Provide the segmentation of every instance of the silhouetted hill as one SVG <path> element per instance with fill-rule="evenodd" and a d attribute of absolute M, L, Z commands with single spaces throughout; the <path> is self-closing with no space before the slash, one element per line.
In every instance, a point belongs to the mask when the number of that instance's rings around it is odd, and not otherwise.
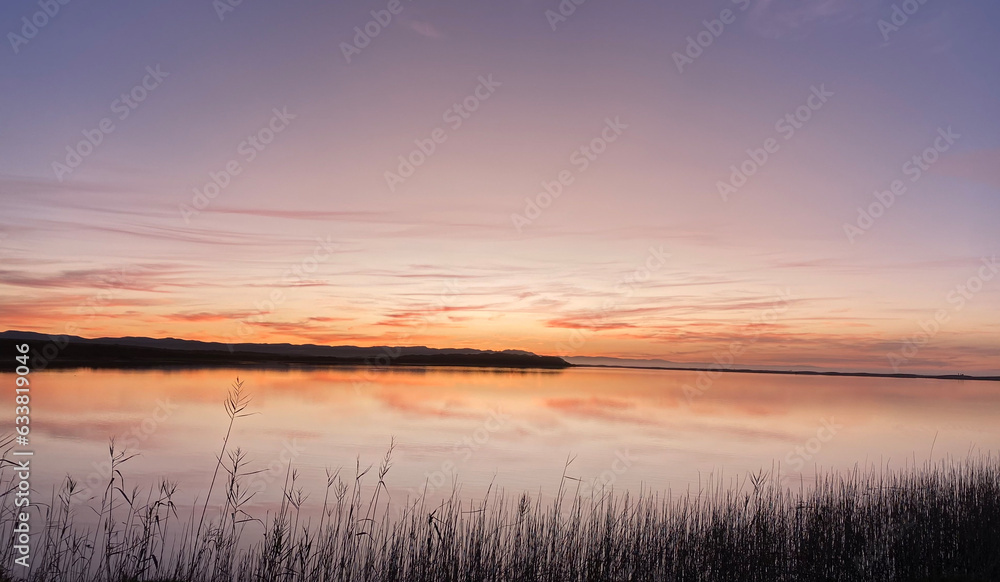
<path fill-rule="evenodd" d="M 12 363 L 16 344 L 29 343 L 35 361 L 31 369 L 88 367 L 99 368 L 200 367 L 245 366 L 370 366 L 450 366 L 528 368 L 563 368 L 571 366 L 561 358 L 514 350 L 494 351 L 467 349 L 435 349 L 422 346 L 408 347 L 375 346 L 371 347 L 276 344 L 229 344 L 189 340 L 136 337 L 86 339 L 78 336 L 51 336 L 33 332 L 8 331 L 0 333 L 0 353 L 10 354 Z"/>

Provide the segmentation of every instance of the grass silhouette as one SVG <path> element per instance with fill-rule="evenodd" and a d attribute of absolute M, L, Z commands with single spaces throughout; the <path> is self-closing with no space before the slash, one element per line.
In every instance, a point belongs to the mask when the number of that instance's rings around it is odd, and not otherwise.
<path fill-rule="evenodd" d="M 249 397 L 238 380 L 225 402 L 229 425 L 202 508 L 185 522 L 177 518 L 176 485 L 165 479 L 147 490 L 127 486 L 121 467 L 131 456 L 109 444 L 112 475 L 95 511 L 97 527 L 77 525 L 79 484 L 68 476 L 43 511 L 41 531 L 33 541 L 32 570 L 13 567 L 15 510 L 8 439 L 0 470 L 4 493 L 0 500 L 0 580 L 89 582 L 346 581 L 614 581 L 635 580 L 727 582 L 840 581 L 1000 581 L 1000 459 L 991 455 L 939 462 L 897 471 L 860 469 L 818 476 L 811 487 L 787 488 L 766 472 L 749 476 L 740 487 L 715 484 L 685 494 L 596 492 L 583 497 L 567 475 L 552 501 L 490 490 L 479 501 L 464 500 L 456 493 L 437 503 L 426 497 L 408 500 L 401 516 L 389 510 L 388 483 L 394 443 L 373 472 L 358 461 L 352 478 L 329 470 L 318 525 L 300 516 L 308 495 L 297 485 L 298 473 L 289 466 L 279 509 L 264 521 L 251 517 L 243 508 L 253 496 L 246 484 L 251 471 L 244 451 L 228 444 L 234 422 L 246 414 Z M 218 518 L 206 520 L 210 498 L 217 487 L 224 494 Z M 252 522 L 264 525 L 263 534 L 248 537 L 245 526 Z"/>

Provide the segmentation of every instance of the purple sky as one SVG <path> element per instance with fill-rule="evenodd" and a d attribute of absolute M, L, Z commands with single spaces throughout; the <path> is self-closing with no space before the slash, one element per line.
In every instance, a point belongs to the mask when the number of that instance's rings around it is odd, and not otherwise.
<path fill-rule="evenodd" d="M 329 3 L 244 1 L 237 6 L 203 1 L 59 5 L 51 17 L 35 2 L 7 2 L 0 9 L 6 44 L 0 52 L 0 327 L 90 336 L 141 335 L 223 340 L 515 348 L 550 354 L 659 358 L 688 363 L 728 359 L 747 365 L 812 365 L 837 369 L 1000 372 L 1000 280 L 992 268 L 1000 241 L 999 4 L 977 1 L 747 0 L 686 3 L 530 0 L 500 3 L 416 0 Z"/>

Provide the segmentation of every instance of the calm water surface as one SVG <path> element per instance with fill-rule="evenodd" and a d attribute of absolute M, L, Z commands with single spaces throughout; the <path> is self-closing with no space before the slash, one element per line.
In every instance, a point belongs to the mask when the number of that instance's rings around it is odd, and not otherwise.
<path fill-rule="evenodd" d="M 490 484 L 507 492 L 552 494 L 559 485 L 567 458 L 574 458 L 566 471 L 584 487 L 614 486 L 615 490 L 669 490 L 680 494 L 711 475 L 728 482 L 779 463 L 794 483 L 820 469 L 850 468 L 856 465 L 897 465 L 1000 449 L 1000 384 L 984 382 L 723 374 L 699 394 L 685 393 L 684 384 L 695 385 L 698 372 L 590 369 L 539 372 L 417 368 L 380 371 L 346 369 L 318 370 L 48 371 L 32 375 L 33 484 L 38 496 L 46 498 L 68 473 L 97 495 L 106 486 L 108 438 L 114 435 L 138 455 L 121 467 L 128 485 L 148 486 L 164 476 L 178 483 L 182 507 L 204 496 L 228 422 L 222 405 L 228 387 L 238 375 L 253 398 L 249 411 L 257 414 L 237 420 L 230 443 L 247 451 L 250 470 L 262 470 L 247 481 L 258 492 L 248 509 L 263 517 L 280 496 L 289 460 L 299 472 L 299 484 L 310 496 L 303 510 L 317 512 L 323 498 L 326 468 L 340 468 L 352 479 L 359 458 L 362 468 L 379 462 L 393 436 L 397 442 L 387 483 L 395 501 L 427 486 L 432 496 L 445 496 L 458 481 L 463 497 L 481 496 Z M 10 374 L 2 376 L 5 385 L 14 385 Z"/>

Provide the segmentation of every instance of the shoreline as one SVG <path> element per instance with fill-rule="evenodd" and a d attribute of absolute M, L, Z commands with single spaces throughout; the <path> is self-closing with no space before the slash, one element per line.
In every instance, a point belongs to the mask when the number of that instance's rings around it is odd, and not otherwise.
<path fill-rule="evenodd" d="M 350 355 L 322 355 L 315 353 L 293 353 L 278 351 L 255 351 L 242 344 L 236 352 L 218 349 L 215 344 L 191 341 L 198 348 L 127 344 L 129 338 L 121 338 L 123 343 L 112 343 L 108 337 L 97 340 L 81 338 L 68 341 L 58 346 L 50 340 L 39 337 L 11 337 L 25 332 L 6 332 L 0 338 L 0 350 L 13 351 L 13 346 L 22 343 L 31 344 L 35 370 L 54 369 L 197 369 L 242 368 L 276 369 L 313 368 L 368 368 L 445 367 L 477 369 L 560 370 L 575 368 L 676 371 L 712 373 L 789 375 L 866 378 L 916 379 L 1000 382 L 1000 376 L 809 370 L 760 369 L 695 366 L 643 366 L 623 364 L 574 364 L 561 357 L 527 353 L 499 352 L 482 350 L 474 353 L 454 353 L 449 350 L 441 350 L 437 353 L 406 353 L 393 357 L 386 355 L 385 350 L 404 351 L 413 347 L 349 348 L 369 352 Z M 338 350 L 344 346 L 306 346 L 290 346 L 296 348 Z M 51 346 L 58 348 L 53 357 L 45 358 L 45 348 Z M 278 348 L 282 346 L 270 344 L 256 344 L 261 348 Z M 157 342 L 178 340 L 150 340 Z"/>
<path fill-rule="evenodd" d="M 856 372 L 777 370 L 735 369 L 724 369 L 700 367 L 692 368 L 669 366 L 638 366 L 616 365 L 580 364 L 571 364 L 572 367 L 583 368 L 600 368 L 646 370 L 712 372 L 750 374 L 796 375 L 817 376 L 829 376 L 875 378 L 910 379 L 963 380 L 1000 382 L 1000 376 L 972 376 L 961 374 L 940 374 L 882 373 Z"/>

